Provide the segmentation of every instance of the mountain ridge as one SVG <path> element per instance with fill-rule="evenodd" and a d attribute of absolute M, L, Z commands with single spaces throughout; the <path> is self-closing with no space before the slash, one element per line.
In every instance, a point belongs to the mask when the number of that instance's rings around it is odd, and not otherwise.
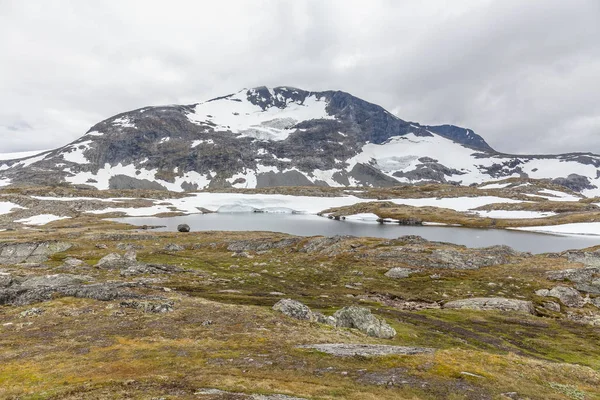
<path fill-rule="evenodd" d="M 598 187 L 600 156 L 587 153 L 571 153 L 556 155 L 511 155 L 498 152 L 472 130 L 452 125 L 423 125 L 403 120 L 379 106 L 342 91 L 331 90 L 316 92 L 285 86 L 270 88 L 262 86 L 187 105 L 149 106 L 117 114 L 94 125 L 80 138 L 62 147 L 25 159 L 0 161 L 0 184 L 69 184 L 88 185 L 98 189 L 145 188 L 181 191 L 207 188 L 317 185 L 340 186 L 388 186 L 428 182 L 442 182 L 467 185 L 512 177 L 556 179 L 572 189 L 593 195 Z"/>

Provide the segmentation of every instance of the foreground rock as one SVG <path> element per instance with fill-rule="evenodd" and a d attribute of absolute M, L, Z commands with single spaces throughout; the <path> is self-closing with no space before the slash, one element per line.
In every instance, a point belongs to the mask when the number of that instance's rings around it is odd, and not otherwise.
<path fill-rule="evenodd" d="M 336 344 L 319 344 L 299 346 L 299 348 L 308 348 L 313 349 L 340 357 L 361 356 L 374 356 L 397 355 L 431 354 L 436 350 L 432 348 L 398 346 L 388 345 L 366 344 L 346 344 L 338 343 Z"/>
<path fill-rule="evenodd" d="M 0 265 L 12 265 L 22 263 L 41 263 L 46 261 L 50 255 L 67 250 L 73 246 L 69 243 L 63 242 L 55 242 L 48 241 L 44 242 L 12 243 L 0 243 Z"/>
<path fill-rule="evenodd" d="M 474 298 L 457 300 L 448 302 L 443 305 L 443 308 L 452 309 L 488 310 L 508 311 L 534 314 L 535 310 L 531 301 L 528 301 L 496 297 L 494 298 Z"/>
<path fill-rule="evenodd" d="M 580 308 L 584 306 L 586 302 L 585 301 L 578 291 L 570 287 L 562 286 L 557 286 L 549 290 L 543 289 L 536 291 L 536 295 L 544 297 L 553 297 L 559 299 L 566 307 Z"/>
<path fill-rule="evenodd" d="M 354 306 L 349 306 L 335 312 L 333 316 L 335 320 L 335 326 L 339 327 L 354 328 L 363 332 L 370 336 L 380 338 L 393 338 L 396 334 L 395 328 L 393 328 L 384 321 L 379 319 L 372 315 L 370 310 L 366 308 Z"/>

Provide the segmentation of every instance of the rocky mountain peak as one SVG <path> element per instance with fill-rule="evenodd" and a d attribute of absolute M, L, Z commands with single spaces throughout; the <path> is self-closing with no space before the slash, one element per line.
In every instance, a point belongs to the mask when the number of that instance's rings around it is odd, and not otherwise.
<path fill-rule="evenodd" d="M 99 188 L 152 188 L 178 191 L 228 187 L 245 188 L 294 185 L 367 186 L 387 186 L 427 182 L 444 182 L 465 185 L 510 177 L 548 178 L 591 192 L 597 189 L 600 178 L 596 166 L 600 164 L 600 158 L 594 155 L 512 156 L 496 152 L 472 130 L 451 125 L 430 126 L 402 120 L 379 106 L 341 91 L 314 92 L 286 86 L 270 88 L 263 86 L 244 90 L 196 104 L 146 107 L 116 115 L 96 124 L 81 138 L 61 148 L 26 159 L 3 161 L 0 165 L 0 184 L 51 184 L 68 183 Z"/>

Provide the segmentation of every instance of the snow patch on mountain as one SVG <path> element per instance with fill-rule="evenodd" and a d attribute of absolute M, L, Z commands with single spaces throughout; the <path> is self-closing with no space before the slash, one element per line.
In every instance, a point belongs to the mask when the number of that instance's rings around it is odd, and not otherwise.
<path fill-rule="evenodd" d="M 241 91 L 233 95 L 212 100 L 196 105 L 194 112 L 187 115 L 190 121 L 199 125 L 213 126 L 215 130 L 229 131 L 237 134 L 241 137 L 251 137 L 261 140 L 269 140 L 278 141 L 285 140 L 295 130 L 293 126 L 302 121 L 317 119 L 336 119 L 326 112 L 327 102 L 318 98 L 314 95 L 308 97 L 301 103 L 286 99 L 287 103 L 285 108 L 280 108 L 273 106 L 264 109 L 248 100 L 248 96 L 256 93 L 249 91 Z"/>

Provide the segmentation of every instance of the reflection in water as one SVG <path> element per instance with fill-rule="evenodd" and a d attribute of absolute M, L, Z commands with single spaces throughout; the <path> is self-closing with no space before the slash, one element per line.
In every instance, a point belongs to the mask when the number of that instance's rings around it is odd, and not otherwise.
<path fill-rule="evenodd" d="M 496 229 L 481 229 L 435 226 L 404 226 L 396 224 L 384 224 L 349 221 L 336 221 L 312 215 L 247 213 L 216 213 L 212 214 L 199 214 L 167 218 L 149 217 L 132 217 L 113 219 L 117 221 L 137 225 L 166 225 L 158 231 L 175 231 L 178 224 L 185 223 L 190 225 L 192 231 L 267 231 L 280 232 L 302 236 L 312 236 L 321 235 L 325 236 L 346 235 L 391 238 L 407 235 L 419 235 L 428 240 L 448 242 L 474 247 L 483 247 L 495 245 L 507 245 L 517 250 L 535 253 L 557 252 L 569 249 L 583 248 L 600 244 L 600 237 L 569 237 Z"/>

